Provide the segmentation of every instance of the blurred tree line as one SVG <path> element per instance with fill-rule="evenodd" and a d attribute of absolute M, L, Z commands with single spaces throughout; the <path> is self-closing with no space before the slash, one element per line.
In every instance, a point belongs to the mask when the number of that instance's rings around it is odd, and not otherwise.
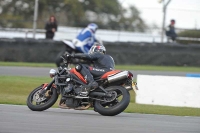
<path fill-rule="evenodd" d="M 140 16 L 140 13 L 136 7 L 132 6 L 126 9 L 122 7 L 118 0 L 39 0 L 38 5 L 39 3 L 38 13 L 37 28 L 43 29 L 46 22 L 49 18 L 49 16 L 54 15 L 56 18 L 59 26 L 85 27 L 88 23 L 93 22 L 97 23 L 101 29 L 125 30 L 128 31 L 137 31 L 144 32 L 147 26 Z M 32 28 L 33 23 L 34 11 L 35 0 L 0 0 L 0 27 L 19 28 Z"/>
<path fill-rule="evenodd" d="M 177 40 L 178 43 L 183 44 L 200 44 L 200 41 L 196 40 L 195 39 L 199 39 L 200 37 L 200 30 L 195 29 L 191 29 L 189 30 L 185 30 L 178 33 L 178 37 L 182 37 L 193 38 L 193 39 L 183 40 L 178 39 L 180 40 Z"/>

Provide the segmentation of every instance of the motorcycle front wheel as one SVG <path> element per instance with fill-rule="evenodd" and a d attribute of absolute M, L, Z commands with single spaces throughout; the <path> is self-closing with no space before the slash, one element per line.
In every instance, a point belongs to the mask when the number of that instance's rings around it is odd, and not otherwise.
<path fill-rule="evenodd" d="M 112 99 L 112 96 L 110 99 L 106 98 L 107 101 L 110 101 L 108 102 L 96 100 L 94 105 L 95 111 L 97 111 L 99 114 L 107 116 L 113 116 L 117 115 L 122 112 L 128 107 L 130 100 L 130 95 L 129 93 L 124 87 L 120 86 L 111 86 L 107 88 L 106 87 L 106 92 L 107 91 L 111 94 L 112 94 L 114 99 Z"/>
<path fill-rule="evenodd" d="M 58 98 L 58 94 L 56 89 L 54 88 L 51 89 L 51 92 L 49 89 L 47 92 L 46 91 L 44 95 L 41 95 L 40 92 L 42 90 L 42 86 L 38 86 L 40 87 L 35 88 L 29 95 L 27 99 L 27 105 L 29 108 L 30 109 L 33 111 L 42 111 L 47 109 L 54 105 L 54 104 L 57 100 Z"/>
<path fill-rule="evenodd" d="M 61 51 L 57 56 L 55 60 L 56 66 L 59 67 L 64 65 L 63 60 L 61 57 L 65 52 L 66 51 Z"/>

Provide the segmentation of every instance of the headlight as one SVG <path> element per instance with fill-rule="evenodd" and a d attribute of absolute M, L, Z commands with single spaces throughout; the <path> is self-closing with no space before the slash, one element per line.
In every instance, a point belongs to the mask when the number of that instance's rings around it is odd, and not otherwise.
<path fill-rule="evenodd" d="M 49 73 L 50 73 L 50 77 L 53 78 L 56 74 L 56 70 L 52 69 L 51 69 Z"/>

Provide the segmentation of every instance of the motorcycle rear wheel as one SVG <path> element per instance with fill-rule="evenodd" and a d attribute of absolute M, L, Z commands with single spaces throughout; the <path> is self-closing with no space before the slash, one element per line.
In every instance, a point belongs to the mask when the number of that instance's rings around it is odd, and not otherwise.
<path fill-rule="evenodd" d="M 58 98 L 58 94 L 55 88 L 52 88 L 52 90 L 49 96 L 47 97 L 38 97 L 38 94 L 39 92 L 42 88 L 42 86 L 38 86 L 40 87 L 35 88 L 29 95 L 27 99 L 27 105 L 29 108 L 30 109 L 33 111 L 43 111 L 49 108 L 54 105 L 55 101 L 56 102 Z M 37 102 L 33 100 L 35 99 L 33 98 L 37 98 L 35 97 L 39 98 L 36 100 L 38 100 Z M 40 99 L 40 103 L 39 101 Z"/>
<path fill-rule="evenodd" d="M 96 111 L 100 114 L 106 116 L 113 116 L 117 115 L 122 112 L 128 107 L 130 100 L 130 95 L 129 93 L 124 87 L 120 86 L 112 86 L 105 89 L 109 92 L 113 91 L 117 93 L 117 95 L 116 99 L 110 102 L 105 103 L 105 102 L 100 101 L 96 100 L 94 105 L 95 111 Z"/>

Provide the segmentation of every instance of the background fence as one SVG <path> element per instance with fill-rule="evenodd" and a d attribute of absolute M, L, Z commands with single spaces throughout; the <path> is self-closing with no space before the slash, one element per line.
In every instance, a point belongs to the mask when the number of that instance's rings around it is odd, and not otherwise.
<path fill-rule="evenodd" d="M 107 30 L 99 29 L 97 32 L 96 36 L 103 40 L 101 41 L 116 42 L 149 42 L 147 43 L 161 42 L 161 29 L 156 29 L 148 30 L 144 33 L 134 32 L 118 31 L 112 30 Z M 33 38 L 33 29 L 19 28 L 0 28 L 0 38 Z M 59 26 L 54 38 L 54 40 L 74 39 L 78 33 L 82 28 L 78 27 L 69 27 Z M 45 39 L 45 30 L 43 29 L 37 29 L 35 38 L 40 39 Z M 179 37 L 176 39 L 181 40 L 192 40 L 200 43 L 200 36 L 199 38 L 189 37 Z M 179 33 L 186 30 L 187 29 L 177 29 L 177 33 Z M 167 39 L 165 35 L 164 42 L 167 42 Z"/>
<path fill-rule="evenodd" d="M 103 42 L 107 50 L 107 53 L 111 55 L 114 59 L 116 64 L 141 65 L 148 65 L 171 66 L 200 66 L 200 45 L 182 45 L 178 44 L 176 45 L 172 44 L 150 43 L 116 42 L 115 43 L 111 42 Z M 56 57 L 57 57 L 59 52 L 63 51 L 65 49 L 65 45 L 62 41 L 57 41 L 41 39 L 0 39 L 0 61 L 28 62 L 55 62 Z"/>

